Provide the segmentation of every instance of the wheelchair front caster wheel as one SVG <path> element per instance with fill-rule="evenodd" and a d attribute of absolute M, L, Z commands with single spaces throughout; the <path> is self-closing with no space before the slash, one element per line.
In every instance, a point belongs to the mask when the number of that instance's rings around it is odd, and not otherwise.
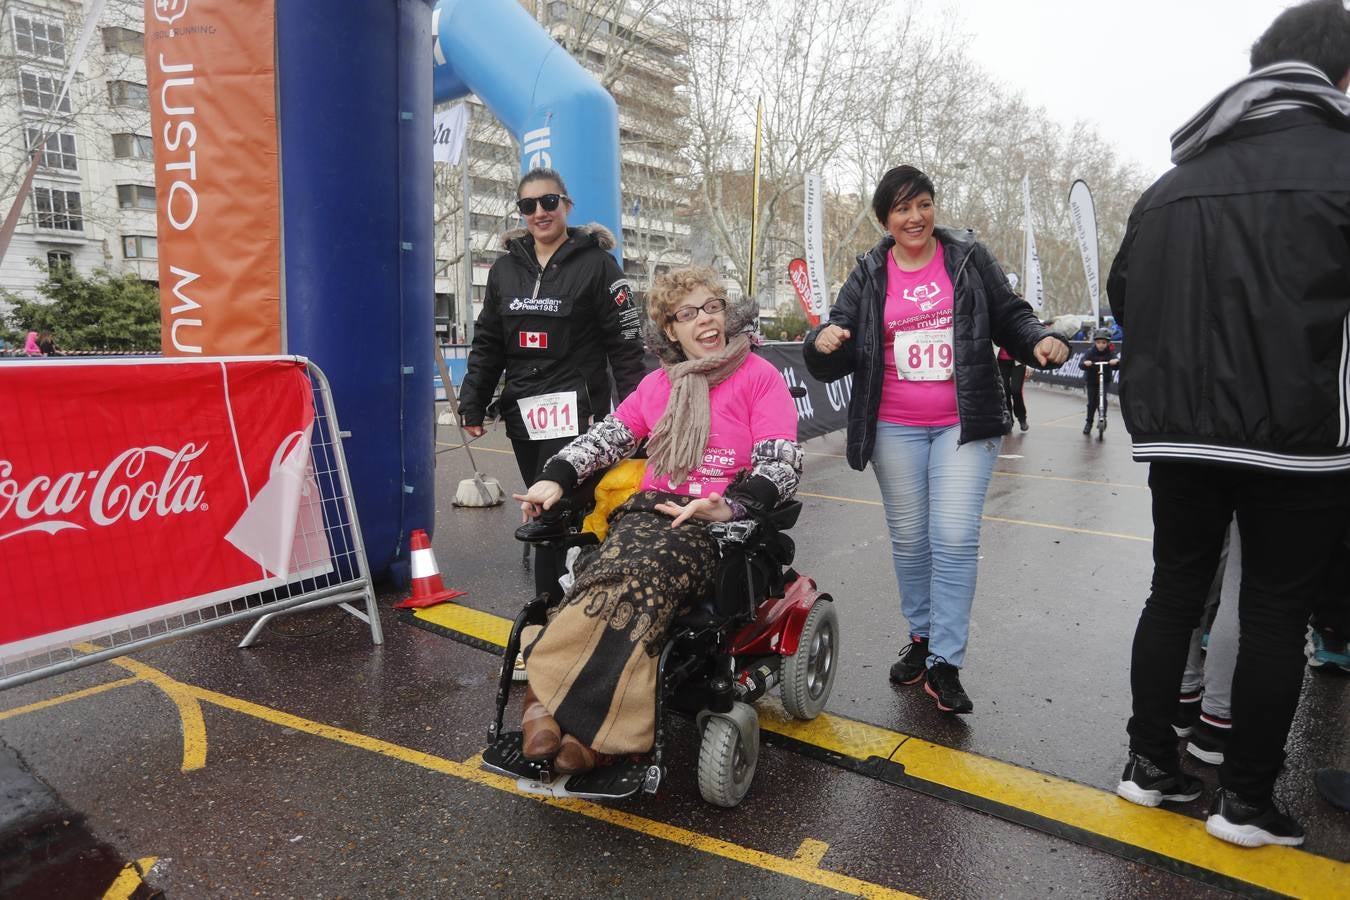
<path fill-rule="evenodd" d="M 796 651 L 783 659 L 781 694 L 784 707 L 789 714 L 798 719 L 809 720 L 816 718 L 824 709 L 830 694 L 835 674 L 838 650 L 839 627 L 837 612 L 832 601 L 820 599 L 813 606 L 802 629 Z"/>
<path fill-rule="evenodd" d="M 708 803 L 725 808 L 736 807 L 748 793 L 757 767 L 758 740 L 747 741 L 733 722 L 725 718 L 710 717 L 705 724 L 698 762 L 698 782 L 701 795 Z"/>

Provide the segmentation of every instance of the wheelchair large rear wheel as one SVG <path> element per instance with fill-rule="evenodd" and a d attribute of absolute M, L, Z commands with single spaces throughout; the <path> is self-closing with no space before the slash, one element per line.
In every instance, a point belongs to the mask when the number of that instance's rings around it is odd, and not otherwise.
<path fill-rule="evenodd" d="M 816 718 L 824 709 L 832 688 L 838 655 L 838 617 L 832 601 L 820 599 L 813 606 L 800 635 L 796 651 L 783 659 L 781 695 L 784 706 L 788 713 L 798 719 L 809 720 Z"/>
<path fill-rule="evenodd" d="M 700 793 L 707 802 L 725 808 L 735 807 L 743 800 L 750 788 L 757 766 L 757 746 L 748 746 L 736 725 L 727 719 L 713 716 L 706 721 L 698 760 L 698 781 Z"/>

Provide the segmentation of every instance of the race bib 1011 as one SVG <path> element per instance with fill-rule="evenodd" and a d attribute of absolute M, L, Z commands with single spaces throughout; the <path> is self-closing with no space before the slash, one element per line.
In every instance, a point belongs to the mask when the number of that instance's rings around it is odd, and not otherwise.
<path fill-rule="evenodd" d="M 579 435 L 577 391 L 565 391 L 519 399 L 518 406 L 530 440 L 545 440 L 563 437 L 573 437 Z"/>

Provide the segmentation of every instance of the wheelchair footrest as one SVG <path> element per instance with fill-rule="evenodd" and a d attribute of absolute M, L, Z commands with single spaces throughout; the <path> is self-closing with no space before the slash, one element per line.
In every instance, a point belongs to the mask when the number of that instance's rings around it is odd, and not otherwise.
<path fill-rule="evenodd" d="M 524 758 L 522 751 L 523 734 L 519 731 L 504 733 L 496 740 L 485 748 L 482 754 L 483 766 L 491 771 L 516 778 L 547 782 L 553 779 L 551 760 L 530 761 Z"/>
<path fill-rule="evenodd" d="M 521 753 L 522 735 L 519 731 L 505 733 L 482 752 L 483 768 L 517 779 L 517 786 L 522 792 L 555 797 L 573 797 L 589 799 L 616 799 L 630 796 L 642 789 L 649 776 L 650 765 L 645 762 L 622 761 L 581 774 L 554 776 L 549 761 L 527 761 Z"/>

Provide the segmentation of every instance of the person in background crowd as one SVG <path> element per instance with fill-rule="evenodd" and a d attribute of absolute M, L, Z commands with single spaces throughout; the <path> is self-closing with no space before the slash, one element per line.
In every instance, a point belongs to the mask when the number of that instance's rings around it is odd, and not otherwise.
<path fill-rule="evenodd" d="M 498 404 L 526 486 L 537 481 L 542 463 L 611 410 L 609 363 L 620 399 L 627 397 L 644 375 L 640 315 L 634 304 L 628 280 L 609 251 L 616 245 L 612 234 L 600 224 L 569 228 L 566 217 L 573 205 L 560 174 L 550 169 L 533 169 L 521 178 L 517 191 L 517 207 L 526 229 L 507 232 L 501 239 L 507 251 L 490 269 L 481 316 L 477 319 L 458 408 L 467 434 L 479 438 L 497 382 L 505 370 L 505 385 Z M 559 596 L 557 562 L 551 549 L 536 545 L 535 566 L 536 591 Z"/>
<path fill-rule="evenodd" d="M 1030 428 L 1027 419 L 1027 411 L 1023 394 L 1023 390 L 1026 373 L 1026 367 L 1009 353 L 1006 349 L 999 347 L 997 356 L 999 369 L 1009 410 L 1016 419 L 1021 431 L 1025 432 Z"/>
<path fill-rule="evenodd" d="M 1098 365 L 1108 366 L 1112 370 L 1107 373 L 1107 385 L 1119 363 L 1119 357 L 1110 341 L 1109 331 L 1103 328 L 1095 331 L 1093 335 L 1093 345 L 1084 353 L 1080 366 L 1083 370 L 1087 401 L 1086 419 L 1082 434 L 1090 435 L 1101 400 L 1099 393 Z"/>
<path fill-rule="evenodd" d="M 39 356 L 43 354 L 38 344 L 38 333 L 35 331 L 29 331 L 26 336 L 24 350 L 25 355 L 30 356 Z"/>
<path fill-rule="evenodd" d="M 1239 605 L 1240 645 L 1232 686 L 1232 726 L 1206 824 L 1210 835 L 1243 846 L 1302 844 L 1304 829 L 1277 804 L 1274 792 L 1303 679 L 1305 634 L 1314 598 L 1350 520 L 1350 401 L 1343 361 L 1350 352 L 1350 277 L 1345 241 L 1350 222 L 1350 11 L 1341 0 L 1310 0 L 1283 11 L 1251 49 L 1251 73 L 1220 94 L 1173 134 L 1172 168 L 1136 202 L 1107 283 L 1112 312 L 1130 334 L 1130 353 L 1123 361 L 1122 409 L 1136 460 L 1149 462 L 1154 524 L 1152 588 L 1135 632 L 1130 673 L 1133 708 L 1127 727 L 1130 754 L 1116 792 L 1128 801 L 1150 806 L 1200 797 L 1202 783 L 1182 771 L 1172 722 L 1190 635 L 1201 619 L 1225 532 L 1237 513 L 1243 568 Z"/>
<path fill-rule="evenodd" d="M 989 250 L 968 231 L 936 226 L 935 187 L 927 175 L 907 164 L 885 172 L 872 197 L 873 213 L 887 233 L 856 265 L 825 321 L 805 338 L 803 358 L 812 376 L 824 382 L 855 375 L 848 408 L 847 459 L 855 470 L 873 463 L 891 538 L 893 562 L 909 636 L 889 674 L 893 683 L 924 683 L 925 691 L 945 713 L 970 713 L 974 707 L 958 676 L 965 657 L 976 579 L 982 509 L 1002 438 L 1012 426 L 994 356 L 994 341 L 1028 364 L 1056 366 L 1068 358 L 1069 344 L 1042 326 L 1027 303 L 1015 292 Z"/>
<path fill-rule="evenodd" d="M 39 332 L 37 342 L 39 349 L 44 356 L 55 356 L 57 352 L 53 337 L 49 331 L 44 330 Z"/>

